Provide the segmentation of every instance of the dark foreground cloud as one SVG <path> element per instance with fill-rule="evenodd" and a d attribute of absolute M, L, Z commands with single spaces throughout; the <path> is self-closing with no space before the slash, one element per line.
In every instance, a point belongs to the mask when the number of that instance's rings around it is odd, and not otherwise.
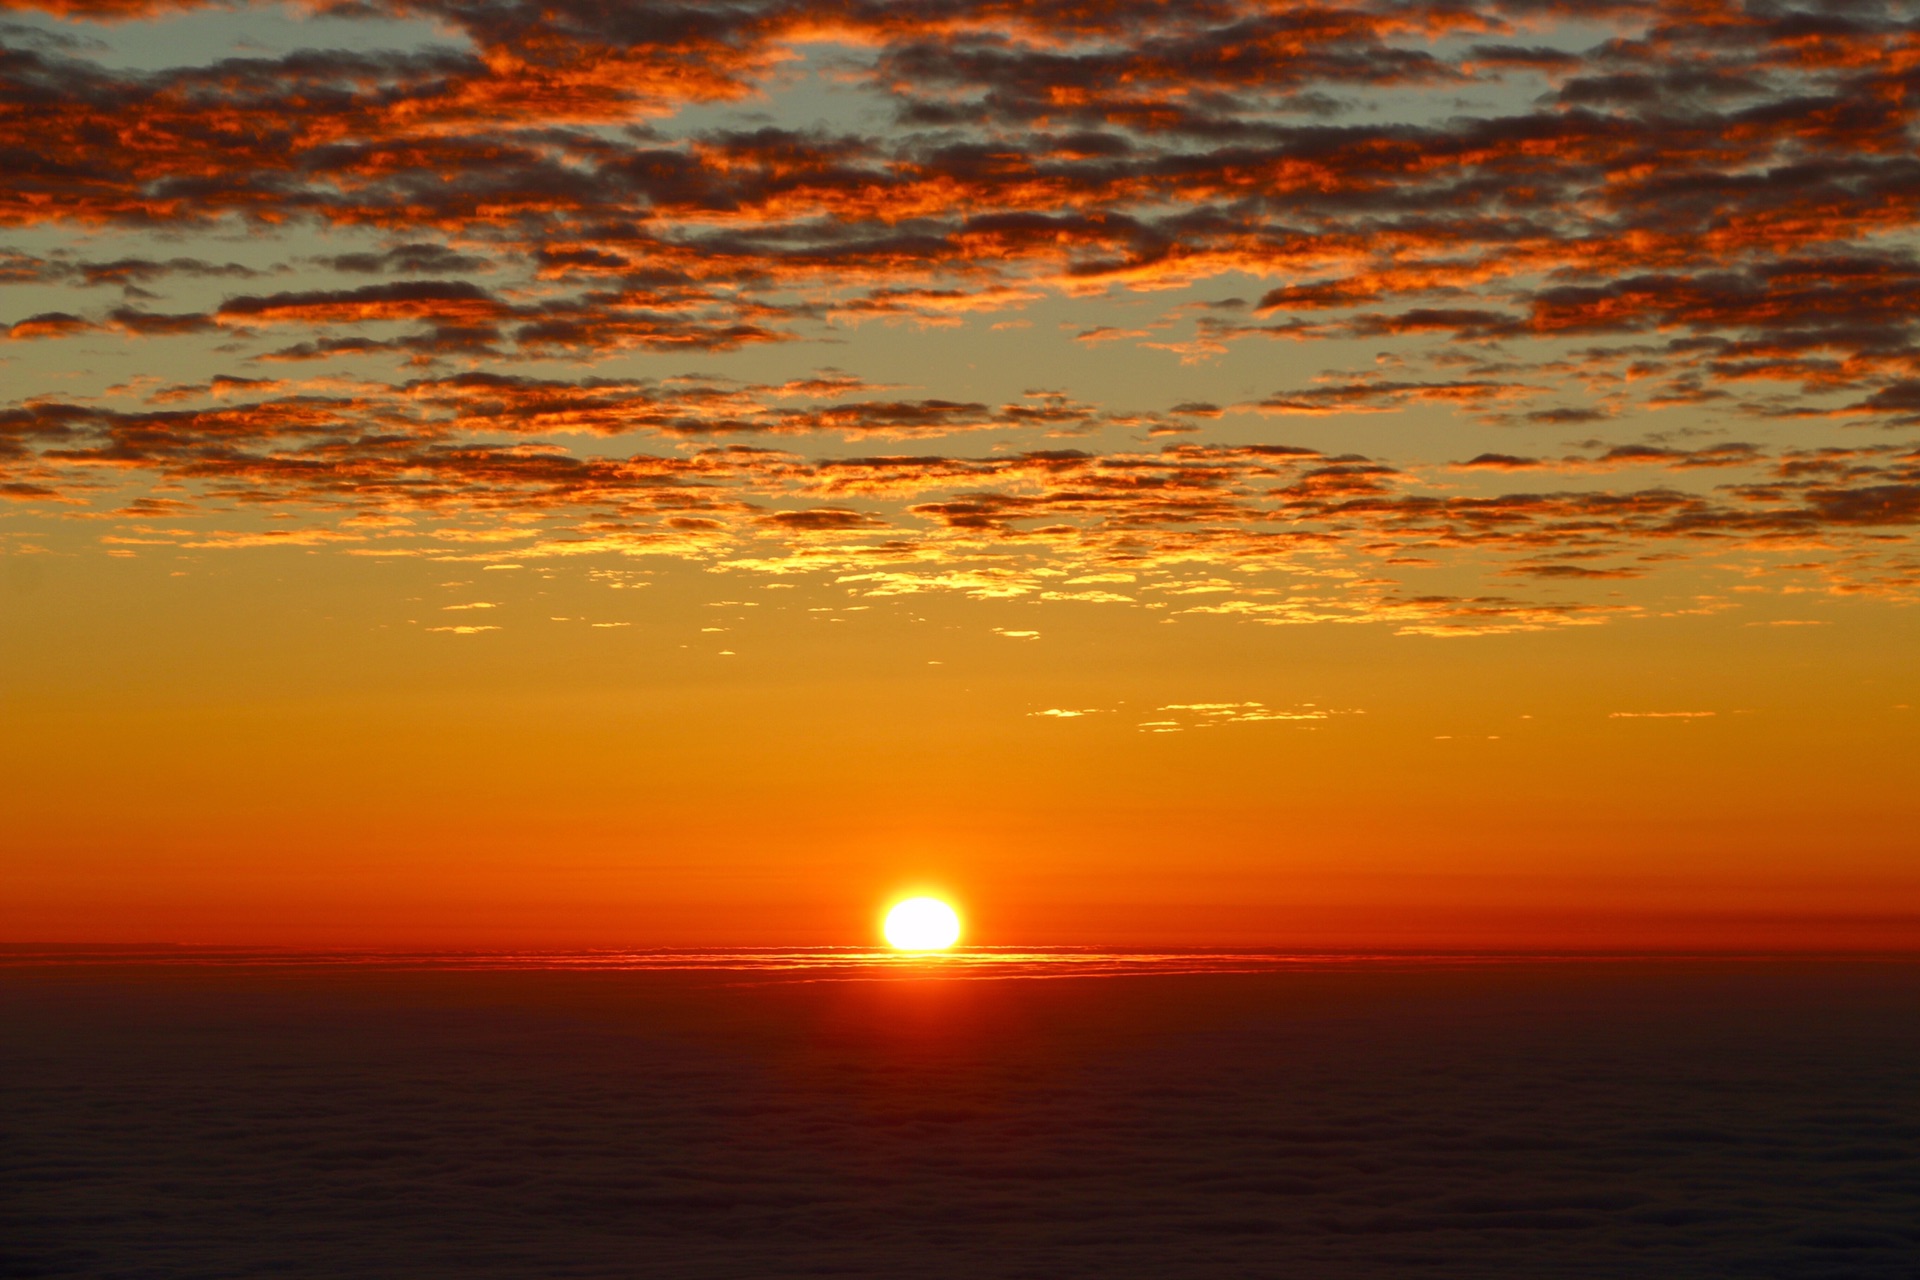
<path fill-rule="evenodd" d="M 1910 966 L 1620 963 L 1287 973 L 1016 982 L 739 984 L 737 975 L 657 974 L 48 974 L 0 983 L 8 1138 L 0 1157 L 0 1264 L 12 1275 L 634 1275 L 690 1280 L 751 1275 L 1152 1277 L 1300 1272 L 1369 1280 L 1429 1275 L 1906 1280 L 1920 1242 L 1920 1137 L 1911 1108 L 1915 982 Z"/>

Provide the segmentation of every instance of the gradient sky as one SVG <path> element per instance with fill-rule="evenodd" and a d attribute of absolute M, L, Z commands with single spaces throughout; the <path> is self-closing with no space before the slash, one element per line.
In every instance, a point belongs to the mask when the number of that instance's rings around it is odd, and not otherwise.
<path fill-rule="evenodd" d="M 8 0 L 0 38 L 0 939 L 387 945 L 864 944 L 890 895 L 951 893 L 980 942 L 1360 946 L 1883 946 L 1920 944 L 1920 236 L 1920 6 L 1912 3 L 1368 3 L 746 0 L 704 3 L 345 0 L 326 6 Z"/>

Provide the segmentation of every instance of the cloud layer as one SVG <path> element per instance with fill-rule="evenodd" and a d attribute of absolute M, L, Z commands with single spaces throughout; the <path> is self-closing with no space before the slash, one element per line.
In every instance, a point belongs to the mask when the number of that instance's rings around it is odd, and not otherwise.
<path fill-rule="evenodd" d="M 1320 968 L 1293 956 L 1288 972 L 1017 981 L 818 982 L 819 970 L 743 985 L 735 973 L 359 973 L 330 956 L 325 973 L 289 971 L 283 954 L 268 969 L 217 974 L 132 968 L 7 975 L 0 995 L 13 1035 L 0 1048 L 10 1118 L 0 1161 L 0 1262 L 15 1274 L 523 1276 L 532 1273 L 674 1276 L 1136 1276 L 1300 1270 L 1330 1276 L 1464 1275 L 1906 1277 L 1919 1240 L 1910 1064 L 1916 1047 L 1912 966 L 1722 962 Z"/>
<path fill-rule="evenodd" d="M 1698 551 L 1782 552 L 1834 589 L 1911 596 L 1920 494 L 1910 430 L 1920 424 L 1914 112 L 1920 21 L 1909 4 L 1457 5 L 846 3 L 788 0 L 720 6 L 365 4 L 329 10 L 336 20 L 430 19 L 446 37 L 426 47 L 257 54 L 141 71 L 97 55 L 99 21 L 163 21 L 191 5 L 28 3 L 0 32 L 0 222 L 22 239 L 0 254 L 0 281 L 55 304 L 15 313 L 4 332 L 13 402 L 0 420 L 0 494 L 53 512 L 114 494 L 203 515 L 274 506 L 313 541 L 462 535 L 577 549 L 672 551 L 754 565 L 919 563 L 958 573 L 982 555 L 1037 590 L 1048 572 L 1186 564 L 1210 578 L 1256 561 L 1341 573 L 1364 585 L 1299 605 L 1238 586 L 1220 605 L 1276 620 L 1454 611 L 1567 618 L 1604 602 L 1578 585 L 1621 581 Z M 1077 341 L 1204 365 L 1264 339 L 1326 353 L 1324 377 L 1203 403 L 1116 405 L 1050 387 L 998 404 L 860 375 L 863 325 L 986 327 L 1051 299 L 1146 320 L 1078 325 Z M 1477 426 L 1594 433 L 1583 447 L 1376 458 L 1296 445 L 1272 432 L 1363 415 L 1454 415 Z M 209 380 L 65 395 L 29 372 L 103 342 L 157 367 L 216 351 L 229 368 Z M 701 359 L 849 335 L 852 371 L 769 385 L 698 372 Z M 796 129 L 764 109 L 820 83 L 862 103 L 859 122 Z M 236 233 L 286 250 L 275 265 L 178 252 L 168 237 Z M 1431 592 L 1407 579 L 1408 566 L 1468 550 L 1478 585 Z M 1651 436 L 1648 415 L 1678 411 L 1695 437 Z M 320 230 L 365 247 L 316 255 L 301 247 Z M 988 456 L 963 448 L 969 432 L 1021 442 Z M 1352 343 L 1391 355 L 1380 368 L 1353 368 Z M 689 371 L 634 376 L 635 362 L 665 359 Z M 627 434 L 659 441 L 643 453 L 605 447 Z M 1498 584 L 1558 583 L 1551 599 Z"/>

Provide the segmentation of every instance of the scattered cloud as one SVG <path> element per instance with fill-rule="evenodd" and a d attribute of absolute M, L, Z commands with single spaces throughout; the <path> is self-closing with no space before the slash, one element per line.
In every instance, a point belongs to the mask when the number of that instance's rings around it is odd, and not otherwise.
<path fill-rule="evenodd" d="M 6 28 L 0 140 L 9 158 L 0 279 L 33 297 L 3 327 L 12 395 L 0 411 L 0 492 L 10 510 L 116 520 L 114 549 L 300 545 L 369 553 L 681 557 L 731 572 L 818 573 L 867 595 L 925 591 L 1147 608 L 1281 625 L 1365 619 L 1436 637 L 1591 624 L 1635 611 L 1617 592 L 1654 589 L 1699 556 L 1780 556 L 1830 593 L 1920 599 L 1920 449 L 1920 326 L 1913 25 L 1873 8 L 1642 0 L 1573 11 L 1501 1 L 1287 8 L 1243 0 L 1177 6 L 755 0 L 640 23 L 618 6 L 368 1 L 335 17 L 427 19 L 458 38 L 424 48 L 303 50 L 148 69 L 114 65 L 88 40 Z M 1030 331 L 1082 359 L 1214 362 L 1240 342 L 1287 342 L 1296 375 L 1166 407 L 1124 407 L 1057 384 L 979 395 L 885 382 L 837 368 L 766 384 L 716 377 L 703 357 L 773 344 L 857 343 L 864 326 Z M 871 108 L 838 126 L 774 123 L 798 58 L 824 43 L 839 84 Z M 72 391 L 102 347 L 152 367 L 176 349 L 220 369 L 203 381 Z M 48 22 L 172 17 L 193 7 L 173 0 L 39 0 Z M 1401 427 L 1482 433 L 1356 451 L 1333 443 L 1363 415 Z M 1086 300 L 1104 306 L 1047 328 L 1029 317 Z"/>

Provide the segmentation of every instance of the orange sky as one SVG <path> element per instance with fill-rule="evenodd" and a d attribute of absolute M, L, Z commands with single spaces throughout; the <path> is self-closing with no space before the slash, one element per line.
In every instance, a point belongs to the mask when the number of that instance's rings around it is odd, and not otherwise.
<path fill-rule="evenodd" d="M 229 605 L 212 635 L 195 609 L 149 615 L 152 597 L 54 581 L 32 595 L 51 643 L 11 670 L 6 761 L 11 819 L 5 932 L 19 938 L 566 945 L 862 942 L 876 902 L 917 885 L 955 894 L 981 942 L 1577 944 L 1899 940 L 1920 898 L 1912 866 L 1912 639 L 1902 617 L 1855 605 L 1828 628 L 1753 628 L 1717 617 L 1445 642 L 1362 628 L 1263 628 L 1209 616 L 1167 624 L 1072 606 L 916 602 L 823 622 L 760 592 L 768 614 L 727 633 L 731 657 L 680 649 L 684 615 L 638 607 L 631 627 L 548 636 L 442 637 L 318 615 L 314 577 L 348 591 L 392 575 L 351 561 L 341 566 L 215 587 Z M 135 629 L 101 616 L 111 604 L 151 620 Z M 1042 629 L 1031 641 L 993 633 L 1023 620 Z"/>
<path fill-rule="evenodd" d="M 1570 25 L 1516 7 L 1002 6 L 967 0 L 846 7 L 764 0 L 633 32 L 590 6 L 372 6 L 354 18 L 160 4 L 17 5 L 1 144 L 30 157 L 0 184 L 0 940 L 563 946 L 868 943 L 881 904 L 915 888 L 951 894 L 981 944 L 1904 948 L 1919 943 L 1920 359 L 1914 320 L 1913 29 L 1864 11 L 1821 28 L 1741 5 L 1623 4 Z"/>

